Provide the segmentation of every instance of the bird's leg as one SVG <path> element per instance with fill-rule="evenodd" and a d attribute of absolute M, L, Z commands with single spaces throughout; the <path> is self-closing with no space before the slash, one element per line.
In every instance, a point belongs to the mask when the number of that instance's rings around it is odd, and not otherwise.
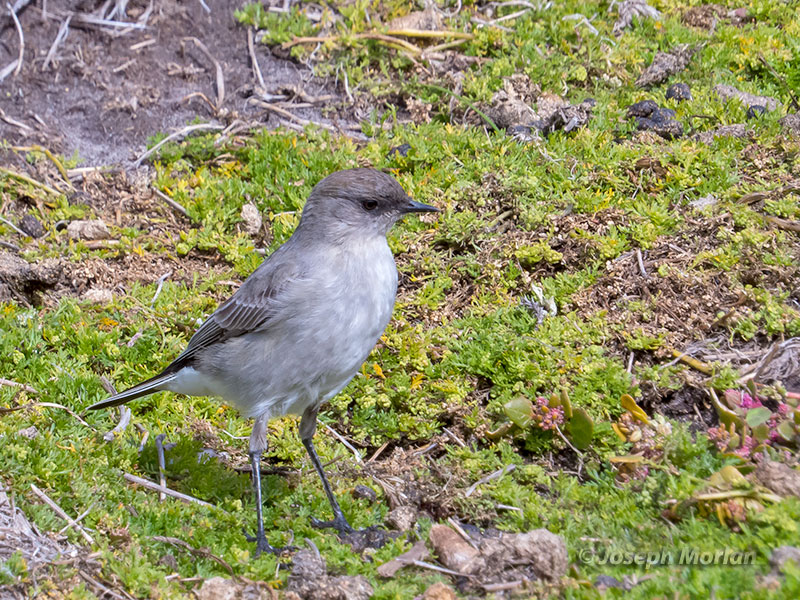
<path fill-rule="evenodd" d="M 255 421 L 253 431 L 250 438 L 250 446 L 249 455 L 252 471 L 252 475 L 255 498 L 257 521 L 257 531 L 255 536 L 248 535 L 245 530 L 244 534 L 249 542 L 256 542 L 256 549 L 254 557 L 257 558 L 264 552 L 280 554 L 288 548 L 274 547 L 267 541 L 263 523 L 261 478 L 260 467 L 262 454 L 267 450 L 266 429 L 268 418 L 259 416 Z"/>
<path fill-rule="evenodd" d="M 301 439 L 317 472 L 321 478 L 323 487 L 333 511 L 334 518 L 329 521 L 322 521 L 312 517 L 311 522 L 315 528 L 334 528 L 342 535 L 353 533 L 354 529 L 349 524 L 338 503 L 331 489 L 323 468 L 313 444 L 313 436 L 316 428 L 317 406 L 306 410 L 302 415 L 299 430 Z"/>

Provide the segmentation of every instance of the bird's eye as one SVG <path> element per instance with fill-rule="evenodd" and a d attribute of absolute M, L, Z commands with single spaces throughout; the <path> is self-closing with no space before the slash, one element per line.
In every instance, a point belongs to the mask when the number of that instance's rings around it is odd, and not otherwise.
<path fill-rule="evenodd" d="M 366 200 L 362 202 L 362 204 L 363 208 L 368 211 L 371 211 L 376 209 L 379 203 L 375 200 Z"/>

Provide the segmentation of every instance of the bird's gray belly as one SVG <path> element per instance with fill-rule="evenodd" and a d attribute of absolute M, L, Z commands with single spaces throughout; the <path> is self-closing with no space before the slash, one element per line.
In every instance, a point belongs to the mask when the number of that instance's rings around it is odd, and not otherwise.
<path fill-rule="evenodd" d="M 310 406 L 328 399 L 345 387 L 367 357 L 391 317 L 395 291 L 394 287 L 365 285 L 331 297 L 288 316 L 265 331 L 233 338 L 201 357 L 196 369 L 216 382 L 215 392 L 247 416 L 301 414 Z"/>

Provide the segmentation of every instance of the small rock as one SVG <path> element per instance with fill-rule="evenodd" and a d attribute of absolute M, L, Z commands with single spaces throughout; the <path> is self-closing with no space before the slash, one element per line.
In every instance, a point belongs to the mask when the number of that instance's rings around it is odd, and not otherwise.
<path fill-rule="evenodd" d="M 26 428 L 17 431 L 17 435 L 26 438 L 30 440 L 35 439 L 39 434 L 38 429 L 33 425 Z"/>
<path fill-rule="evenodd" d="M 387 158 L 390 158 L 396 155 L 404 157 L 408 155 L 409 150 L 411 149 L 411 145 L 409 143 L 405 143 L 391 148 L 387 154 Z"/>
<path fill-rule="evenodd" d="M 710 144 L 717 138 L 725 138 L 729 137 L 740 138 L 747 138 L 752 135 L 752 131 L 748 129 L 744 124 L 735 124 L 731 125 L 721 126 L 712 130 L 700 133 L 694 135 L 692 139 L 699 141 L 706 144 Z"/>
<path fill-rule="evenodd" d="M 537 111 L 539 119 L 532 124 L 546 135 L 558 130 L 568 132 L 583 126 L 589 121 L 596 102 L 593 98 L 587 98 L 575 105 L 569 103 L 554 95 L 543 94 L 537 103 Z"/>
<path fill-rule="evenodd" d="M 675 111 L 667 108 L 658 108 L 647 117 L 636 117 L 638 130 L 649 130 L 666 139 L 672 139 L 683 135 L 683 124 L 675 119 Z"/>
<path fill-rule="evenodd" d="M 36 217 L 30 214 L 25 214 L 19 222 L 19 228 L 29 235 L 34 238 L 39 238 L 45 235 L 46 231 Z"/>
<path fill-rule="evenodd" d="M 443 23 L 441 15 L 435 4 L 426 4 L 427 8 L 422 11 L 415 11 L 403 16 L 391 20 L 387 25 L 387 29 L 405 29 L 431 31 L 437 31 L 443 29 Z"/>
<path fill-rule="evenodd" d="M 769 560 L 769 562 L 775 572 L 782 572 L 787 561 L 793 561 L 797 567 L 800 567 L 800 548 L 789 546 L 782 546 L 773 550 Z"/>
<path fill-rule="evenodd" d="M 202 587 L 195 593 L 198 600 L 235 600 L 237 590 L 230 580 L 217 576 L 204 581 Z"/>
<path fill-rule="evenodd" d="M 491 105 L 485 109 L 489 116 L 499 128 L 508 129 L 516 125 L 528 125 L 538 118 L 537 112 L 532 108 L 531 103 L 536 101 L 540 94 L 540 87 L 532 83 L 526 74 L 517 73 L 505 79 L 503 83 L 503 89 L 495 93 L 491 100 Z"/>
<path fill-rule="evenodd" d="M 240 216 L 243 222 L 245 232 L 251 236 L 256 236 L 262 228 L 262 215 L 256 206 L 250 202 L 242 206 Z"/>
<path fill-rule="evenodd" d="M 725 8 L 715 4 L 705 4 L 701 6 L 696 6 L 689 9 L 683 14 L 682 19 L 685 24 L 694 27 L 709 30 L 715 27 L 719 19 L 725 15 Z"/>
<path fill-rule="evenodd" d="M 594 587 L 602 591 L 610 588 L 623 589 L 625 587 L 623 583 L 612 576 L 602 574 L 597 576 L 596 581 L 595 579 Z"/>
<path fill-rule="evenodd" d="M 330 578 L 327 591 L 329 600 L 369 600 L 372 596 L 374 591 L 367 578 L 361 574 L 357 576 L 342 576 Z M 324 600 L 325 596 L 314 596 L 314 599 Z M 324 589 L 320 592 L 326 593 Z"/>
<path fill-rule="evenodd" d="M 537 529 L 525 533 L 505 535 L 500 538 L 485 540 L 481 547 L 481 552 L 485 557 L 487 566 L 490 570 L 510 564 L 519 565 L 530 565 L 537 577 L 550 581 L 554 581 L 566 574 L 568 566 L 568 557 L 566 544 L 563 538 L 545 529 Z"/>
<path fill-rule="evenodd" d="M 667 52 L 658 52 L 655 56 L 650 66 L 645 69 L 636 81 L 636 87 L 648 87 L 663 82 L 672 75 L 684 70 L 688 65 L 697 49 L 684 44 L 672 48 Z"/>
<path fill-rule="evenodd" d="M 689 205 L 696 209 L 703 209 L 715 205 L 718 201 L 717 197 L 712 194 L 707 195 L 694 200 L 690 201 Z"/>
<path fill-rule="evenodd" d="M 110 233 L 105 223 L 101 220 L 79 220 L 68 223 L 67 232 L 70 239 L 81 240 L 100 240 L 110 238 Z"/>
<path fill-rule="evenodd" d="M 800 137 L 800 112 L 793 114 L 788 114 L 779 120 L 780 123 L 784 131 L 794 136 Z"/>
<path fill-rule="evenodd" d="M 676 83 L 671 85 L 667 88 L 666 95 L 666 99 L 674 99 L 678 101 L 688 101 L 692 100 L 692 95 L 689 86 L 684 83 Z"/>
<path fill-rule="evenodd" d="M 54 285 L 59 279 L 63 268 L 58 259 L 48 259 L 39 264 L 32 264 L 10 252 L 0 251 L 0 301 L 17 300 L 22 296 L 36 304 L 37 293 L 43 289 Z"/>
<path fill-rule="evenodd" d="M 753 119 L 762 117 L 767 111 L 766 107 L 762 105 L 756 105 L 749 106 L 746 115 L 746 119 Z"/>
<path fill-rule="evenodd" d="M 365 576 L 346 576 L 332 577 L 328 575 L 325 561 L 317 552 L 306 550 L 300 550 L 293 556 L 292 571 L 288 580 L 288 591 L 293 592 L 304 600 L 369 600 L 374 591 Z"/>
<path fill-rule="evenodd" d="M 751 107 L 757 105 L 762 106 L 768 111 L 772 112 L 779 107 L 779 103 L 777 99 L 771 97 L 754 95 L 746 92 L 741 91 L 734 87 L 729 85 L 724 85 L 720 84 L 713 88 L 714 93 L 723 101 L 727 101 L 731 99 L 738 99 L 744 106 Z"/>
<path fill-rule="evenodd" d="M 419 540 L 408 551 L 381 565 L 377 569 L 377 573 L 382 577 L 392 577 L 402 568 L 418 560 L 425 560 L 428 556 L 428 551 L 424 540 Z"/>
<path fill-rule="evenodd" d="M 399 531 L 403 532 L 411 530 L 415 525 L 417 518 L 417 513 L 416 509 L 410 506 L 405 505 L 399 506 L 388 513 L 386 518 L 386 522 L 388 526 Z"/>
<path fill-rule="evenodd" d="M 197 600 L 266 600 L 268 597 L 267 593 L 256 584 L 249 582 L 223 578 L 218 576 L 205 581 L 200 589 L 194 592 Z M 270 594 L 270 597 L 275 597 Z"/>
<path fill-rule="evenodd" d="M 82 300 L 93 304 L 104 305 L 110 303 L 113 299 L 113 293 L 111 290 L 102 288 L 91 288 L 84 293 L 81 297 Z"/>
<path fill-rule="evenodd" d="M 422 596 L 422 600 L 456 600 L 457 596 L 452 588 L 441 582 L 437 582 L 426 589 Z"/>
<path fill-rule="evenodd" d="M 507 128 L 507 133 L 514 139 L 519 142 L 525 143 L 533 141 L 535 137 L 532 127 L 523 125 L 514 125 L 514 126 Z"/>
<path fill-rule="evenodd" d="M 465 541 L 456 531 L 445 525 L 436 524 L 430 529 L 429 540 L 439 561 L 449 569 L 466 574 L 478 571 L 484 566 L 484 562 L 481 558 L 480 552 Z"/>
<path fill-rule="evenodd" d="M 660 108 L 654 100 L 647 99 L 628 106 L 627 111 L 628 117 L 639 117 L 644 118 L 649 117 L 654 112 Z"/>
<path fill-rule="evenodd" d="M 800 472 L 780 462 L 765 459 L 760 461 L 754 473 L 759 482 L 776 494 L 783 496 L 791 496 L 800 497 Z"/>
<path fill-rule="evenodd" d="M 179 569 L 179 565 L 177 560 L 172 553 L 167 553 L 159 558 L 156 564 L 163 566 L 169 570 L 175 572 Z"/>
<path fill-rule="evenodd" d="M 371 503 L 374 503 L 377 499 L 377 495 L 375 491 L 371 488 L 365 485 L 357 485 L 352 491 L 353 498 L 358 499 L 362 499 L 366 500 Z"/>
<path fill-rule="evenodd" d="M 412 122 L 418 125 L 420 124 L 429 123 L 431 119 L 430 113 L 431 105 L 412 97 L 406 100 L 406 106 L 409 111 Z"/>

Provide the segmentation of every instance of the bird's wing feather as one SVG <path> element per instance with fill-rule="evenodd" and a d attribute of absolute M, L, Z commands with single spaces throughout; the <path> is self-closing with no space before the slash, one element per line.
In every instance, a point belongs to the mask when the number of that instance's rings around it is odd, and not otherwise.
<path fill-rule="evenodd" d="M 199 352 L 213 344 L 253 331 L 262 331 L 268 328 L 271 320 L 286 303 L 288 292 L 292 285 L 303 278 L 303 271 L 299 264 L 293 261 L 283 259 L 282 252 L 276 250 L 242 285 L 233 296 L 221 305 L 200 327 L 191 338 L 187 347 L 164 372 L 170 372 L 185 366 Z"/>

